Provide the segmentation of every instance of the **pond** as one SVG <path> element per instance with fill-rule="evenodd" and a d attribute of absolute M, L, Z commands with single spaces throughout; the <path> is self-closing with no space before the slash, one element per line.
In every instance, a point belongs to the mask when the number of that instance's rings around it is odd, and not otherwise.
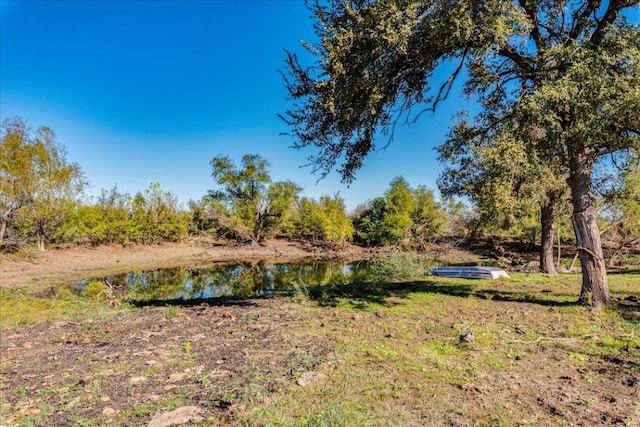
<path fill-rule="evenodd" d="M 351 262 L 329 261 L 307 261 L 291 263 L 272 263 L 256 262 L 217 264 L 205 267 L 183 267 L 134 272 L 95 279 L 85 279 L 71 286 L 72 292 L 79 295 L 87 295 L 108 285 L 119 298 L 131 301 L 141 301 L 193 300 L 226 297 L 244 298 L 265 296 L 279 294 L 316 293 L 324 288 L 366 281 L 371 275 L 370 263 L 366 261 Z"/>

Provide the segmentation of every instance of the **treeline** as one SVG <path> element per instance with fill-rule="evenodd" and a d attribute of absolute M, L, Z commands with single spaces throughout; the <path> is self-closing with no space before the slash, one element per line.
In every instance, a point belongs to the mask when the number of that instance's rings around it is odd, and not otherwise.
<path fill-rule="evenodd" d="M 182 241 L 194 235 L 212 235 L 249 243 L 257 243 L 271 237 L 302 239 L 339 246 L 349 242 L 365 246 L 402 245 L 419 251 L 438 238 L 451 236 L 478 237 L 487 234 L 515 238 L 533 247 L 540 235 L 539 210 L 533 205 L 507 220 L 497 211 L 493 216 L 480 209 L 471 210 L 453 199 L 437 200 L 431 190 L 424 186 L 413 187 L 402 177 L 394 178 L 382 194 L 351 212 L 347 212 L 344 201 L 338 194 L 323 196 L 317 199 L 302 196 L 302 188 L 290 181 L 272 181 L 269 161 L 258 155 L 245 154 L 237 166 L 228 156 L 216 156 L 210 162 L 215 189 L 182 207 L 175 195 L 155 183 L 135 194 L 121 193 L 116 187 L 102 192 L 95 200 L 88 200 L 84 193 L 88 184 L 79 165 L 68 160 L 64 146 L 57 141 L 51 128 L 41 127 L 33 133 L 19 117 L 3 121 L 0 154 L 0 251 L 14 251 L 34 244 L 42 249 L 48 245 L 150 244 Z M 617 243 L 619 251 L 637 242 L 640 231 L 640 174 L 632 169 L 618 177 L 602 204 L 603 228 L 608 237 Z M 557 236 L 570 243 L 573 239 L 568 214 L 556 216 Z"/>

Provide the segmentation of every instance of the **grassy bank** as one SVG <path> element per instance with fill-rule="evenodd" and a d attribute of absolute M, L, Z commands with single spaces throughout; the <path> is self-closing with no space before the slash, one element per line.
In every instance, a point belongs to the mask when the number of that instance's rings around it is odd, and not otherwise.
<path fill-rule="evenodd" d="M 640 310 L 640 273 L 611 274 L 610 287 L 618 305 L 596 316 L 574 303 L 580 288 L 580 275 L 547 276 L 535 274 L 514 274 L 511 279 L 494 281 L 433 278 L 391 283 L 300 290 L 292 297 L 209 304 L 107 308 L 102 298 L 84 299 L 62 293 L 44 300 L 18 290 L 2 290 L 2 340 L 0 424 L 21 426 L 44 425 L 122 426 L 147 425 L 154 415 L 190 404 L 202 409 L 200 425 L 262 426 L 366 426 L 475 425 L 479 426 L 570 425 L 639 425 L 640 323 L 622 316 L 627 310 Z"/>

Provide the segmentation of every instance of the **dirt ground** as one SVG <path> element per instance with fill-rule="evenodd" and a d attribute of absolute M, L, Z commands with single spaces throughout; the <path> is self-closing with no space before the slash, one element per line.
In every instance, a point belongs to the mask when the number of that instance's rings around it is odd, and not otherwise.
<path fill-rule="evenodd" d="M 195 307 L 144 307 L 102 321 L 89 319 L 79 323 L 67 320 L 36 324 L 0 332 L 0 427 L 36 425 L 64 426 L 69 425 L 103 425 L 118 417 L 125 418 L 114 425 L 146 425 L 150 416 L 144 408 L 199 378 L 218 385 L 233 377 L 236 388 L 249 379 L 243 376 L 242 370 L 254 365 L 269 366 L 289 377 L 298 370 L 295 352 L 299 345 L 305 345 L 319 355 L 328 352 L 322 342 L 287 343 L 273 334 L 274 324 L 296 323 L 295 315 L 272 315 L 278 300 L 262 300 L 217 307 L 206 304 Z M 375 255 L 371 251 L 349 245 L 342 248 L 330 248 L 274 239 L 255 246 L 207 239 L 194 239 L 184 243 L 168 243 L 152 246 L 108 246 L 58 249 L 0 256 L 0 287 L 22 288 L 36 294 L 43 287 L 72 282 L 90 276 L 130 271 L 255 259 L 277 261 L 313 258 L 365 258 Z M 226 410 L 225 390 L 221 390 L 212 404 Z M 224 425 L 234 417 L 223 410 L 213 425 Z M 262 348 L 260 355 L 248 356 L 247 347 Z M 195 355 L 205 351 L 207 360 L 195 362 Z M 149 380 L 150 370 L 162 373 L 154 380 Z M 138 413 L 121 415 L 125 408 L 133 408 Z M 279 348 L 291 348 L 290 354 L 280 354 Z M 45 407 L 58 409 L 48 414 Z M 263 356 L 268 356 L 269 362 L 265 365 Z"/>
<path fill-rule="evenodd" d="M 191 424 L 211 426 L 246 426 L 247 401 L 268 408 L 272 394 L 300 383 L 300 378 L 315 378 L 329 385 L 329 367 L 344 363 L 330 335 L 311 332 L 309 326 L 341 335 L 356 331 L 409 346 L 450 335 L 455 325 L 473 321 L 477 325 L 491 322 L 502 326 L 521 321 L 545 335 L 559 334 L 542 316 L 561 316 L 561 307 L 531 305 L 530 301 L 489 301 L 466 297 L 455 307 L 441 307 L 442 313 L 425 312 L 420 322 L 433 326 L 418 328 L 405 344 L 402 340 L 402 330 L 391 330 L 392 318 L 399 325 L 410 325 L 416 320 L 386 309 L 359 313 L 303 309 L 294 298 L 276 298 L 176 306 L 144 306 L 79 321 L 69 319 L 24 326 L 0 332 L 0 426 L 148 426 L 162 414 L 179 407 L 196 408 Z M 517 327 L 505 327 L 496 346 L 471 344 L 468 364 L 473 368 L 473 358 L 488 353 L 503 354 L 502 342 L 509 341 L 514 353 L 496 360 L 496 365 L 509 364 L 509 372 L 497 368 L 484 372 L 469 371 L 470 382 L 448 384 L 444 400 L 438 401 L 436 392 L 424 394 L 412 386 L 400 391 L 398 403 L 407 422 L 393 425 L 432 426 L 517 425 L 640 426 L 640 361 L 636 357 L 639 348 L 623 348 L 620 354 L 588 357 L 568 346 L 577 339 L 526 341 Z M 278 241 L 255 247 L 225 245 L 214 242 L 193 242 L 147 247 L 109 247 L 56 250 L 35 254 L 29 259 L 2 257 L 1 275 L 2 287 L 75 280 L 95 271 L 126 271 L 135 266 L 140 269 L 253 258 L 360 257 L 374 254 L 351 246 L 339 252 Z M 459 407 L 469 411 L 527 412 L 534 423 L 501 423 L 498 416 L 475 421 Z M 373 346 L 361 356 L 372 372 L 388 369 Z M 369 421 L 366 426 L 389 425 L 383 419 Z M 454 323 L 440 326 L 444 318 Z M 440 418 L 432 417 L 437 411 L 443 412 Z M 421 385 L 416 372 L 416 387 Z"/>

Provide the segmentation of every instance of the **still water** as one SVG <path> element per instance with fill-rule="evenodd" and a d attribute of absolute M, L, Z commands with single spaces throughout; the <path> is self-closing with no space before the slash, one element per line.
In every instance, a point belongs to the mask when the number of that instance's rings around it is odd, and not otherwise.
<path fill-rule="evenodd" d="M 253 297 L 277 294 L 308 293 L 317 292 L 323 288 L 366 281 L 370 275 L 370 264 L 365 261 L 356 262 L 322 261 L 309 261 L 292 263 L 242 263 L 220 264 L 204 267 L 184 267 L 135 272 L 96 279 L 86 279 L 72 286 L 72 291 L 80 295 L 84 294 L 88 284 L 97 281 L 110 285 L 118 294 L 131 301 L 171 300 L 180 299 L 186 300 L 222 297 Z"/>

